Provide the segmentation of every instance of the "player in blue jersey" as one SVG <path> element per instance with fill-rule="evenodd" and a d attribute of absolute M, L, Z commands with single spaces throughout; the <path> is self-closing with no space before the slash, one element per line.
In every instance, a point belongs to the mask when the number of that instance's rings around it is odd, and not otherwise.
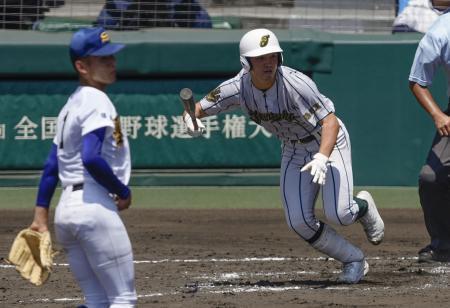
<path fill-rule="evenodd" d="M 107 86 L 116 81 L 116 64 L 114 55 L 122 49 L 124 45 L 111 43 L 109 36 L 102 28 L 80 29 L 73 35 L 70 46 L 70 55 L 80 83 L 58 115 L 56 135 L 41 178 L 35 210 L 35 216 L 30 228 L 41 232 L 48 229 L 48 212 L 51 199 L 59 179 L 62 185 L 62 194 L 55 212 L 55 227 L 56 239 L 63 247 L 67 255 L 71 270 L 83 292 L 87 307 L 135 307 L 137 300 L 134 279 L 134 270 L 132 248 L 127 232 L 118 212 L 127 209 L 131 203 L 131 191 L 127 184 L 130 178 L 131 166 L 129 147 L 126 135 L 121 133 L 119 117 L 113 104 L 104 92 Z"/>

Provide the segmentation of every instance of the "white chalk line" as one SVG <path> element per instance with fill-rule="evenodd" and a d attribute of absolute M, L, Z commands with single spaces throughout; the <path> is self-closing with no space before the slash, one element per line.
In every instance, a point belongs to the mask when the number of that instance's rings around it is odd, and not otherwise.
<path fill-rule="evenodd" d="M 229 280 L 262 277 L 303 276 L 309 276 L 320 275 L 320 273 L 312 271 L 270 272 L 258 271 L 260 272 L 235 272 L 221 273 L 210 275 L 204 274 L 190 278 L 193 280 L 203 280 L 203 283 L 196 283 L 190 286 L 185 286 L 185 289 L 181 291 L 161 292 L 153 292 L 146 294 L 140 294 L 137 298 L 148 298 L 170 296 L 189 293 L 216 294 L 239 293 L 268 292 L 282 292 L 294 290 L 316 290 L 317 287 L 293 285 L 289 286 L 262 286 L 256 285 L 236 286 L 232 284 L 214 284 L 225 282 Z M 171 259 L 149 260 L 139 260 L 134 262 L 138 264 L 182 263 L 231 262 L 271 262 L 294 261 L 323 261 L 334 260 L 331 258 L 320 257 L 312 258 L 273 257 L 247 257 L 245 258 L 221 258 L 199 259 Z M 320 288 L 328 290 L 347 290 L 358 289 L 363 291 L 378 290 L 388 290 L 392 288 L 387 286 L 383 287 L 378 287 L 358 288 L 357 285 L 352 286 L 340 285 L 333 285 Z M 32 300 L 19 302 L 39 302 L 43 303 L 48 302 L 73 302 L 82 301 L 82 298 L 42 298 Z M 443 274 L 450 273 L 450 266 L 440 266 L 436 267 L 427 267 L 421 268 L 422 271 L 434 274 Z M 368 257 L 367 260 L 417 260 L 417 257 L 409 257 Z M 435 287 L 433 284 L 425 284 L 419 287 L 412 286 L 403 289 L 418 290 L 428 289 Z M 14 268 L 14 265 L 0 264 L 0 268 Z M 66 267 L 69 264 L 63 263 L 55 263 L 54 266 Z M 406 272 L 416 272 L 418 269 L 411 269 Z M 184 275 L 190 275 L 186 271 Z"/>
<path fill-rule="evenodd" d="M 205 274 L 199 275 L 192 278 L 194 280 L 212 280 L 216 282 L 227 281 L 231 279 L 249 278 L 260 277 L 280 277 L 288 275 L 294 275 L 298 276 L 307 275 L 319 275 L 319 273 L 314 271 L 293 271 L 289 272 L 240 272 L 220 273 L 211 275 Z M 190 273 L 186 272 L 184 273 L 187 275 Z"/>
<path fill-rule="evenodd" d="M 170 258 L 155 260 L 135 260 L 133 264 L 148 264 L 171 263 L 205 263 L 218 262 L 216 263 L 225 262 L 223 263 L 230 262 L 272 262 L 295 261 L 333 261 L 333 258 L 321 257 L 301 257 L 297 258 L 289 257 L 247 257 L 243 258 L 221 258 L 199 259 L 168 259 Z M 367 257 L 366 260 L 417 260 L 417 257 L 409 257 Z M 58 267 L 65 267 L 70 266 L 66 263 L 54 263 L 53 266 Z M 0 264 L 0 268 L 12 268 L 15 266 L 8 264 Z"/>

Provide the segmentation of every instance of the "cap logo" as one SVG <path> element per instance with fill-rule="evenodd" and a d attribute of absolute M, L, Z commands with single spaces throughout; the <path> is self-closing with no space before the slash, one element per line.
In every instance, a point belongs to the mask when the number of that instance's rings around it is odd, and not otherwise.
<path fill-rule="evenodd" d="M 261 37 L 260 44 L 259 43 L 260 47 L 264 47 L 267 46 L 267 45 L 269 41 L 270 35 L 265 35 Z"/>
<path fill-rule="evenodd" d="M 109 36 L 106 32 L 102 32 L 100 35 L 101 42 L 104 43 L 109 42 L 110 40 Z"/>

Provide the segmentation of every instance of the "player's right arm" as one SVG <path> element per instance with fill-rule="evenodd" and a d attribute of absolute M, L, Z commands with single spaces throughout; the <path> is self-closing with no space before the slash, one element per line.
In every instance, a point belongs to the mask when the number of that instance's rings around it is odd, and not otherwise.
<path fill-rule="evenodd" d="M 39 232 L 43 232 L 48 230 L 48 216 L 50 203 L 57 185 L 58 181 L 57 145 L 53 143 L 51 149 L 44 166 L 39 185 L 35 209 L 34 210 L 34 217 L 33 221 L 30 226 L 31 229 Z"/>
<path fill-rule="evenodd" d="M 211 91 L 203 98 L 195 104 L 195 115 L 198 125 L 202 130 L 206 129 L 199 119 L 235 109 L 240 106 L 239 102 L 240 84 L 241 74 L 238 74 L 237 76 L 222 83 L 217 87 Z M 186 110 L 183 113 L 183 119 L 187 127 L 188 134 L 195 137 L 199 136 L 203 133 L 195 133 L 192 121 L 187 115 Z"/>
<path fill-rule="evenodd" d="M 437 130 L 441 136 L 450 136 L 450 117 L 445 114 L 438 105 L 435 101 L 431 93 L 428 88 L 417 83 L 412 81 L 410 81 L 409 85 L 410 89 L 416 98 L 419 103 L 427 112 L 431 116 L 433 120 Z"/>
<path fill-rule="evenodd" d="M 441 52 L 443 48 L 446 48 L 446 32 L 445 27 L 440 27 L 438 23 L 437 27 L 433 26 L 424 36 L 419 43 L 414 59 L 409 77 L 409 87 L 415 97 L 419 103 L 432 118 L 437 130 L 441 136 L 448 136 L 450 133 L 450 119 L 441 109 L 434 99 L 428 88 L 428 86 L 432 84 L 435 73 L 437 70 L 443 63 L 441 56 Z"/>
<path fill-rule="evenodd" d="M 203 110 L 201 105 L 200 102 L 197 102 L 195 105 L 195 114 L 196 118 L 200 118 L 198 119 L 208 116 L 204 110 Z"/>

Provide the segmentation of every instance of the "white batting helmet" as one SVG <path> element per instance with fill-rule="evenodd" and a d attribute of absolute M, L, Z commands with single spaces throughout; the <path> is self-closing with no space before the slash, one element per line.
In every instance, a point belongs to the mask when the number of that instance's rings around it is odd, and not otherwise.
<path fill-rule="evenodd" d="M 267 29 L 262 28 L 260 29 L 255 29 L 248 32 L 241 38 L 239 46 L 240 50 L 240 61 L 244 69 L 248 71 L 251 69 L 251 65 L 247 58 L 250 57 L 255 57 L 276 52 L 279 53 L 279 65 L 281 65 L 283 60 L 282 55 L 283 51 L 280 46 L 277 38 L 275 34 L 271 31 Z"/>

